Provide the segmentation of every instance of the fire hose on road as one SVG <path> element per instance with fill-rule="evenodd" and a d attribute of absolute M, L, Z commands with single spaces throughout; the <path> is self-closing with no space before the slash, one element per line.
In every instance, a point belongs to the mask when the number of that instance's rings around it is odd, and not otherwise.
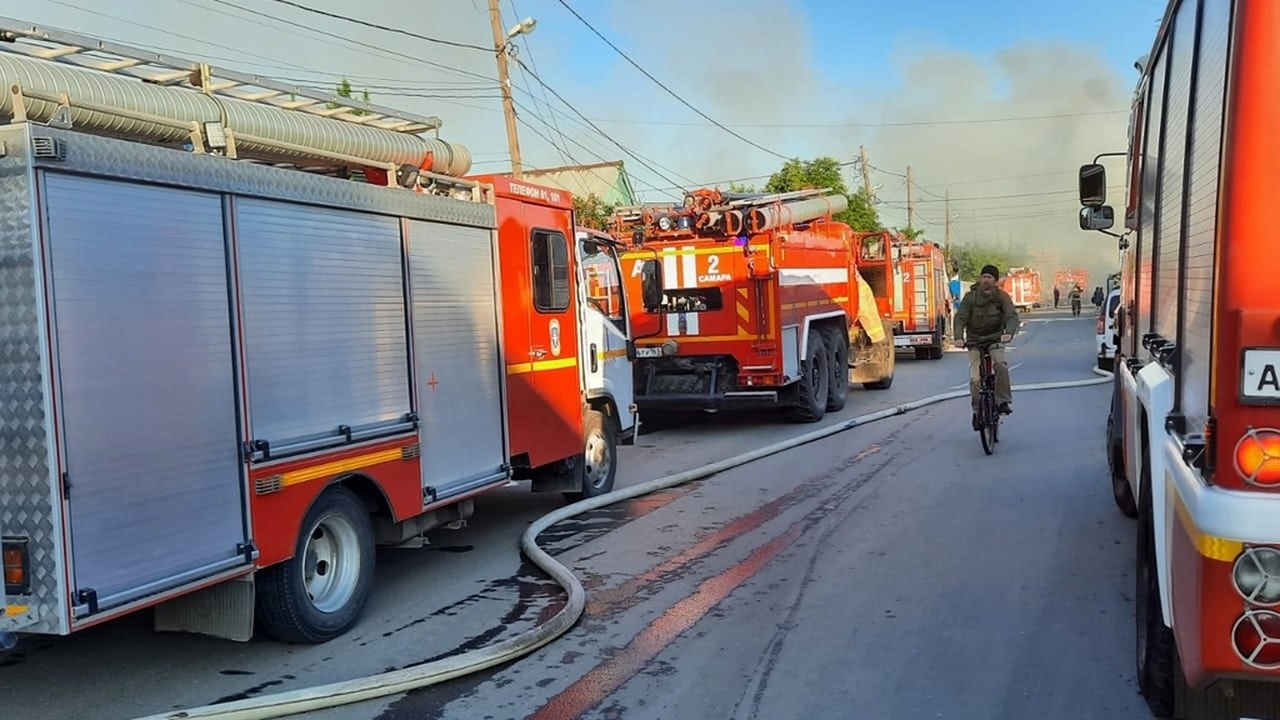
<path fill-rule="evenodd" d="M 184 720 L 202 718 L 221 720 L 255 720 L 280 717 L 323 709 L 404 693 L 467 675 L 525 656 L 567 632 L 577 621 L 585 607 L 586 593 L 577 577 L 536 544 L 537 536 L 557 523 L 592 510 L 701 479 L 877 421 L 893 417 L 946 401 L 969 397 L 968 389 L 938 394 L 846 420 L 774 444 L 662 478 L 655 479 L 557 509 L 533 522 L 523 534 L 521 545 L 526 556 L 566 590 L 569 599 L 564 607 L 545 623 L 503 642 L 435 661 L 383 673 L 269 695 L 146 716 L 138 720 Z M 1015 393 L 1080 388 L 1111 383 L 1113 374 L 1096 369 L 1092 372 L 1102 377 L 1082 380 L 1013 385 Z"/>

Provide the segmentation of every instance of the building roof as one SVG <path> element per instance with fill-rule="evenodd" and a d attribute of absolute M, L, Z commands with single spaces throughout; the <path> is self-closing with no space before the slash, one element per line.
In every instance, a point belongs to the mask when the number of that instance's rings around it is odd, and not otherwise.
<path fill-rule="evenodd" d="M 635 192 L 621 160 L 584 165 L 539 169 L 528 169 L 523 172 L 524 178 L 530 181 L 562 189 L 576 196 L 586 197 L 593 194 L 605 205 L 629 205 L 636 204 Z"/>

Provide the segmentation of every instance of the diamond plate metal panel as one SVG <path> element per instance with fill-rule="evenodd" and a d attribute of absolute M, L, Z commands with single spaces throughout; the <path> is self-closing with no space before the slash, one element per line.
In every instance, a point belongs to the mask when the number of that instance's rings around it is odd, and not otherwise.
<path fill-rule="evenodd" d="M 0 140 L 6 151 L 0 159 L 0 526 L 8 533 L 28 538 L 33 582 L 31 597 L 10 598 L 21 604 L 29 604 L 31 625 L 24 630 L 39 632 L 66 632 L 69 626 L 64 613 L 63 522 L 61 506 L 52 469 L 55 465 L 50 448 L 52 434 L 45 325 L 43 270 L 37 259 L 37 234 L 29 140 L 26 126 L 0 128 Z"/>
<path fill-rule="evenodd" d="M 39 160 L 58 169 L 221 192 L 344 208 L 359 209 L 422 220 L 490 228 L 496 227 L 496 212 L 492 205 L 421 194 L 402 189 L 381 187 L 219 157 L 185 152 L 41 126 L 34 134 L 62 140 L 66 148 L 66 160 Z"/>

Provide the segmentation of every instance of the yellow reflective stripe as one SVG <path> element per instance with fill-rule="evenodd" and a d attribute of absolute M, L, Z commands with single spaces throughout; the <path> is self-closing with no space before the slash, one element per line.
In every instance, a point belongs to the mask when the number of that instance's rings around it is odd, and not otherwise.
<path fill-rule="evenodd" d="M 612 359 L 621 358 L 626 356 L 626 349 L 613 349 L 615 350 L 603 351 L 597 352 L 597 357 L 600 359 Z"/>
<path fill-rule="evenodd" d="M 403 459 L 403 451 L 400 447 L 392 449 L 376 452 L 283 473 L 281 477 L 281 484 L 285 487 L 394 461 Z"/>
<path fill-rule="evenodd" d="M 9 605 L 4 608 L 5 616 L 17 616 L 26 613 L 29 609 L 29 607 L 24 605 Z"/>
<path fill-rule="evenodd" d="M 1233 562 L 1243 550 L 1243 542 L 1208 535 L 1195 526 L 1185 505 L 1169 476 L 1167 486 L 1167 492 L 1173 493 L 1175 508 L 1181 524 L 1192 544 L 1203 557 L 1222 562 Z"/>
<path fill-rule="evenodd" d="M 512 375 L 576 367 L 577 363 L 576 358 L 571 357 L 562 359 L 523 363 L 509 364 L 507 367 L 507 374 Z"/>
<path fill-rule="evenodd" d="M 785 310 L 800 309 L 835 304 L 843 304 L 849 301 L 849 297 L 839 297 L 837 298 L 799 302 L 793 303 L 786 303 L 781 307 Z"/>
<path fill-rule="evenodd" d="M 709 247 L 711 248 L 683 249 L 676 249 L 669 252 L 667 248 L 657 249 L 659 257 L 664 256 L 675 256 L 727 254 L 738 253 L 742 252 L 741 248 L 735 247 Z M 633 252 L 624 254 L 619 258 L 623 261 L 635 259 L 654 259 L 654 252 Z"/>

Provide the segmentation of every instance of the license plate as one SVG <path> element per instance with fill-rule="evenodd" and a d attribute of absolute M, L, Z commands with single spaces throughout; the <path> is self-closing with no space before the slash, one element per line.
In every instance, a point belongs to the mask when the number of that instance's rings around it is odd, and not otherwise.
<path fill-rule="evenodd" d="M 1242 397 L 1272 400 L 1280 400 L 1280 350 L 1249 349 L 1244 351 L 1240 393 Z"/>
<path fill-rule="evenodd" d="M 639 347 L 635 349 L 637 358 L 658 358 L 662 357 L 662 347 Z"/>

